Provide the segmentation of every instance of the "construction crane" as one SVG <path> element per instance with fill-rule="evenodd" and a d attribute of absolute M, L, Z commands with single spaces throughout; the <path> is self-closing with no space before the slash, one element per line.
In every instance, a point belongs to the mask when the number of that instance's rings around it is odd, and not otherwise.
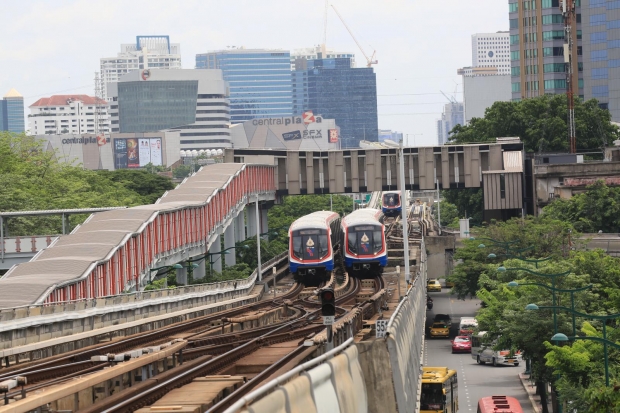
<path fill-rule="evenodd" d="M 355 42 L 364 56 L 367 62 L 367 67 L 371 67 L 374 64 L 378 64 L 378 62 L 375 58 L 376 53 L 376 49 L 370 58 L 368 56 L 356 38 L 353 33 L 333 4 L 330 6 L 332 7 L 343 24 Z"/>
<path fill-rule="evenodd" d="M 457 102 L 455 98 L 454 97 L 450 97 L 444 93 L 444 92 L 440 90 L 440 91 L 444 96 L 444 98 L 445 96 L 447 100 L 448 99 L 450 103 L 456 104 Z"/>

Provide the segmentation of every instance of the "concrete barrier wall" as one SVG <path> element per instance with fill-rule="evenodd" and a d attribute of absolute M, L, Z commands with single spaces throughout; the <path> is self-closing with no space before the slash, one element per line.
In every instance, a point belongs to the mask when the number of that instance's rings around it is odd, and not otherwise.
<path fill-rule="evenodd" d="M 422 357 L 426 311 L 425 304 L 426 274 L 426 264 L 427 258 L 424 240 L 421 242 L 421 260 L 418 272 L 412 286 L 389 321 L 387 329 L 388 334 L 387 341 L 398 412 L 420 412 L 419 399 L 421 387 Z"/>
<path fill-rule="evenodd" d="M 259 400 L 254 402 L 246 409 L 242 410 L 243 413 L 332 413 L 336 412 L 349 413 L 368 413 L 368 405 L 366 388 L 358 358 L 358 351 L 356 346 L 352 345 L 339 355 L 298 376 Z"/>

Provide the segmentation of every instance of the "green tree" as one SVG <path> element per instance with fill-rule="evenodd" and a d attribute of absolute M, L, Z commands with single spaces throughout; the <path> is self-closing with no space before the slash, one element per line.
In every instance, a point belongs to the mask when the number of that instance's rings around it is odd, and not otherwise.
<path fill-rule="evenodd" d="M 456 205 L 452 204 L 445 200 L 443 200 L 440 202 L 441 226 L 445 227 L 453 225 L 456 219 L 457 225 L 458 228 L 458 223 L 459 213 Z M 438 208 L 435 206 L 438 204 L 434 204 L 433 212 L 435 220 L 439 219 L 438 218 Z"/>
<path fill-rule="evenodd" d="M 483 224 L 483 193 L 482 188 L 466 188 L 464 189 L 443 190 L 443 196 L 445 201 L 456 206 L 458 213 L 458 217 L 466 217 L 470 218 L 470 225 L 474 226 Z M 442 213 L 443 211 L 443 204 L 442 206 Z"/>
<path fill-rule="evenodd" d="M 604 182 L 599 180 L 595 184 L 588 186 L 585 193 L 578 194 L 569 199 L 557 199 L 543 209 L 543 214 L 555 219 L 572 222 L 576 229 L 581 232 L 594 233 L 599 231 L 608 232 L 620 232 L 620 188 L 612 187 L 608 187 Z"/>
<path fill-rule="evenodd" d="M 567 120 L 567 100 L 565 95 L 546 95 L 541 97 L 526 99 L 516 102 L 496 102 L 490 107 L 486 109 L 484 118 L 473 118 L 467 126 L 457 125 L 451 132 L 451 143 L 459 144 L 477 142 L 494 142 L 497 137 L 519 137 L 524 143 L 526 152 L 559 151 L 565 151 L 569 149 Z M 576 98 L 575 107 L 575 118 L 577 141 L 577 149 L 597 149 L 609 145 L 620 136 L 618 128 L 610 123 L 611 117 L 609 110 L 599 109 L 597 100 L 593 99 L 583 102 Z"/>

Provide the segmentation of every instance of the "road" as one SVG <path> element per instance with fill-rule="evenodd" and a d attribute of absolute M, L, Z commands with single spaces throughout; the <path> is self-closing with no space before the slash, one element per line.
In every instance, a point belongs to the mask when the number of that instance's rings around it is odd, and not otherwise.
<path fill-rule="evenodd" d="M 476 412 L 478 398 L 496 395 L 505 395 L 517 398 L 522 405 L 524 413 L 535 413 L 517 375 L 524 370 L 524 364 L 517 367 L 507 366 L 501 366 L 479 365 L 472 359 L 470 354 L 451 354 L 451 344 L 449 339 L 429 339 L 425 339 L 424 366 L 446 366 L 457 370 L 459 390 L 459 413 L 465 413 Z M 433 309 L 427 311 L 427 332 L 435 314 L 450 314 L 452 318 L 451 337 L 456 336 L 459 323 L 461 317 L 473 317 L 480 307 L 478 299 L 459 300 L 449 294 L 449 289 L 444 288 L 441 293 L 437 292 L 430 294 L 434 301 Z"/>

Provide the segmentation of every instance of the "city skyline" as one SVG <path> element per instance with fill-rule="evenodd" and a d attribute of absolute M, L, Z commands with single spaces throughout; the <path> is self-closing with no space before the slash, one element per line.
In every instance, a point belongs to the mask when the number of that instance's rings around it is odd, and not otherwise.
<path fill-rule="evenodd" d="M 24 3 L 8 0 L 3 4 L 5 12 L 12 16 L 0 30 L 4 38 L 12 40 L 1 45 L 0 63 L 3 68 L 0 74 L 0 91 L 15 88 L 24 95 L 26 107 L 42 97 L 58 94 L 94 94 L 94 79 L 101 57 L 116 55 L 121 44 L 127 43 L 139 35 L 169 35 L 173 42 L 181 45 L 183 68 L 193 68 L 196 54 L 236 46 L 293 50 L 322 43 L 324 1 L 298 2 L 296 8 L 283 0 L 266 0 L 259 5 L 248 1 L 239 3 L 186 1 L 171 7 L 162 1 L 110 2 L 93 1 L 87 4 L 71 0 L 54 3 Z M 416 137 L 416 143 L 422 145 L 436 145 L 436 121 L 447 101 L 440 92 L 452 93 L 457 82 L 459 98 L 463 90 L 456 69 L 471 60 L 471 33 L 508 30 L 508 4 L 494 0 L 476 1 L 477 9 L 472 11 L 472 4 L 451 0 L 417 4 L 397 0 L 384 5 L 369 1 L 338 0 L 334 3 L 368 55 L 376 50 L 379 63 L 373 66 L 377 76 L 379 128 L 397 130 Z M 357 67 L 364 67 L 366 60 L 345 28 L 331 9 L 328 14 L 327 45 L 329 49 L 355 51 Z M 79 38 L 68 31 L 50 31 L 44 27 L 52 19 L 57 24 L 65 24 L 82 33 Z M 208 15 L 225 17 L 215 19 L 205 26 L 203 18 Z M 105 36 L 93 26 L 107 27 Z M 140 14 L 139 24 L 133 19 Z"/>

